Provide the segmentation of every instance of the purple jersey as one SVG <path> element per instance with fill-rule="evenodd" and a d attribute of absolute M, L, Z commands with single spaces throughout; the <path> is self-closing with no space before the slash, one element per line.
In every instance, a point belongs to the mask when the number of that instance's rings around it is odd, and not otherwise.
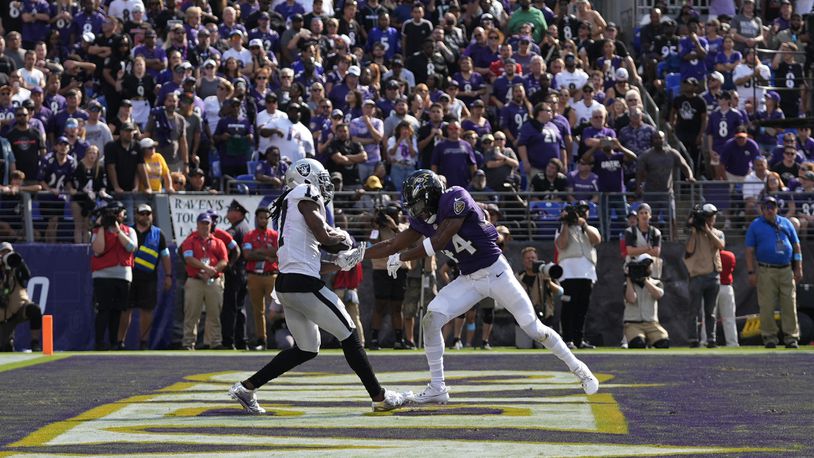
<path fill-rule="evenodd" d="M 283 18 L 287 20 L 296 14 L 304 15 L 306 13 L 303 7 L 300 3 L 295 2 L 289 5 L 288 2 L 284 2 L 274 7 L 274 11 L 278 13 L 283 16 Z"/>
<path fill-rule="evenodd" d="M 62 18 L 56 21 L 52 26 L 52 30 L 54 28 L 59 31 L 60 39 L 60 44 L 63 48 L 67 49 L 70 45 L 73 28 L 73 22 Z M 64 6 L 58 5 L 51 5 L 50 10 L 50 16 L 54 18 L 63 11 L 67 11 L 71 16 L 72 18 L 76 17 L 79 10 L 79 8 L 75 6 L 68 7 L 67 10 Z"/>
<path fill-rule="evenodd" d="M 50 32 L 50 27 L 49 22 L 37 19 L 32 22 L 23 22 L 22 29 L 22 34 L 23 40 L 32 42 L 42 41 L 46 41 Z M 51 10 L 48 2 L 44 0 L 23 0 L 23 8 L 22 13 L 37 14 L 47 14 L 50 18 Z"/>
<path fill-rule="evenodd" d="M 707 134 L 712 136 L 713 142 L 712 147 L 717 153 L 729 139 L 733 138 L 736 132 L 736 128 L 744 122 L 740 114 L 737 110 L 730 109 L 725 113 L 719 109 L 712 112 L 709 117 L 709 121 L 707 127 Z"/>
<path fill-rule="evenodd" d="M 74 17 L 73 28 L 74 41 L 77 42 L 81 40 L 82 34 L 90 32 L 97 36 L 102 33 L 102 25 L 105 20 L 105 16 L 95 11 L 89 15 L 83 12 Z"/>
<path fill-rule="evenodd" d="M 55 188 L 62 191 L 64 187 L 72 178 L 76 169 L 77 161 L 69 155 L 66 157 L 66 161 L 62 164 L 57 161 L 56 154 L 52 153 L 41 159 L 38 174 L 38 180 L 46 182 L 51 189 Z"/>
<path fill-rule="evenodd" d="M 534 94 L 542 89 L 542 86 L 540 82 L 540 77 L 535 77 L 534 73 L 529 73 L 524 75 L 524 85 L 526 92 L 526 96 L 530 99 Z"/>
<path fill-rule="evenodd" d="M 73 118 L 80 120 L 87 121 L 89 117 L 88 113 L 82 109 L 78 109 L 73 113 L 68 113 L 67 109 L 58 112 L 51 118 L 51 124 L 48 128 L 49 132 L 58 137 L 64 133 L 66 123 L 69 118 Z"/>
<path fill-rule="evenodd" d="M 681 39 L 679 46 L 679 55 L 681 58 L 680 71 L 682 80 L 692 77 L 702 80 L 702 78 L 706 78 L 707 68 L 705 60 L 701 59 L 683 60 L 684 56 L 696 50 L 695 42 L 690 37 L 686 37 Z M 698 37 L 698 40 L 702 48 L 708 49 L 708 45 L 706 39 L 702 37 Z"/>
<path fill-rule="evenodd" d="M 760 155 L 758 144 L 753 140 L 747 138 L 744 146 L 737 145 L 737 139 L 733 138 L 725 143 L 719 152 L 720 156 L 720 163 L 725 166 L 726 171 L 731 174 L 738 176 L 746 176 L 751 169 L 753 161 Z"/>
<path fill-rule="evenodd" d="M 706 56 L 705 62 L 708 70 L 712 71 L 715 65 L 718 52 L 723 49 L 723 37 L 719 37 L 713 40 L 707 39 L 708 49 L 707 58 Z"/>
<path fill-rule="evenodd" d="M 525 146 L 527 150 L 527 154 L 530 166 L 541 170 L 545 169 L 550 159 L 555 158 L 562 159 L 560 153 L 565 147 L 563 139 L 557 126 L 550 122 L 542 125 L 535 120 L 530 120 L 521 127 L 517 141 L 517 146 Z"/>
<path fill-rule="evenodd" d="M 472 72 L 468 80 L 460 73 L 456 73 L 453 78 L 459 85 L 459 90 L 462 92 L 470 92 L 477 91 L 484 87 L 484 78 L 478 73 Z M 471 105 L 478 97 L 472 97 L 459 95 L 458 98 L 467 105 Z"/>
<path fill-rule="evenodd" d="M 410 217 L 410 228 L 427 237 L 432 237 L 436 232 L 438 226 L 447 218 L 465 218 L 462 226 L 442 252 L 457 264 L 461 274 L 468 275 L 493 264 L 501 255 L 501 251 L 497 244 L 498 235 L 495 228 L 488 220 L 484 212 L 465 189 L 453 185 L 440 196 L 437 218 L 434 224 L 429 224 Z"/>
<path fill-rule="evenodd" d="M 491 50 L 489 46 L 485 45 L 481 45 L 477 43 L 473 43 L 465 49 L 463 55 L 471 57 L 474 67 L 479 68 L 489 68 L 492 62 L 498 59 L 498 53 Z"/>
<path fill-rule="evenodd" d="M 275 31 L 270 29 L 269 31 L 263 31 L 258 28 L 255 28 L 250 31 L 248 40 L 259 39 L 263 42 L 263 46 L 266 51 L 277 51 L 279 48 L 279 34 Z"/>
<path fill-rule="evenodd" d="M 392 27 L 383 30 L 377 27 L 370 31 L 367 40 L 367 51 L 371 53 L 374 43 L 381 43 L 385 49 L 385 57 L 387 61 L 393 59 L 394 55 L 400 52 L 401 35 L 399 31 Z"/>
<path fill-rule="evenodd" d="M 528 120 L 529 112 L 524 104 L 516 104 L 512 102 L 506 104 L 500 112 L 500 127 L 503 129 L 508 129 L 511 133 L 513 137 L 517 138 L 518 134 L 524 123 Z"/>
<path fill-rule="evenodd" d="M 439 143 L 434 147 L 431 158 L 431 164 L 437 167 L 437 173 L 446 177 L 448 186 L 468 186 L 471 177 L 470 166 L 476 164 L 475 154 L 472 147 L 468 142 L 461 140 L 456 141 L 450 140 L 446 140 Z"/>
<path fill-rule="evenodd" d="M 757 114 L 757 120 L 777 120 L 784 119 L 785 116 L 781 109 L 777 108 L 771 114 L 767 111 L 759 111 Z M 761 128 L 760 132 L 755 140 L 762 144 L 776 144 L 777 140 L 777 137 L 768 133 L 765 129 Z"/>
<path fill-rule="evenodd" d="M 580 177 L 578 169 L 568 173 L 568 182 L 573 194 L 574 200 L 591 200 L 598 191 L 599 190 L 598 177 L 595 173 L 590 172 L 586 178 Z"/>
<path fill-rule="evenodd" d="M 624 153 L 613 153 L 608 155 L 601 151 L 594 152 L 594 165 L 593 172 L 597 174 L 598 179 L 597 183 L 600 191 L 605 192 L 624 192 L 623 180 L 624 181 L 623 175 L 624 169 L 623 167 Z"/>
<path fill-rule="evenodd" d="M 516 84 L 523 85 L 525 79 L 521 76 L 516 74 L 510 80 L 506 74 L 496 79 L 493 84 L 492 95 L 498 100 L 504 103 L 506 103 L 512 99 L 512 87 Z"/>
<path fill-rule="evenodd" d="M 482 126 L 474 123 L 472 120 L 466 119 L 461 123 L 461 127 L 463 131 L 471 130 L 475 131 L 479 138 L 480 137 L 492 132 L 492 128 L 490 123 L 487 119 Z"/>
<path fill-rule="evenodd" d="M 596 66 L 603 74 L 603 87 L 605 91 L 615 84 L 615 73 L 617 69 L 622 68 L 623 61 L 621 57 L 616 55 L 614 55 L 609 59 L 610 65 L 605 63 L 609 61 L 604 56 L 597 59 Z"/>

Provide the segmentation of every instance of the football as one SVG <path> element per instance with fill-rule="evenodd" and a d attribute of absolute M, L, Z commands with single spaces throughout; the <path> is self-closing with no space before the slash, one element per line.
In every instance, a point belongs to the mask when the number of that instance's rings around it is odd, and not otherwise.
<path fill-rule="evenodd" d="M 328 228 L 327 231 L 331 236 L 339 234 L 344 236 L 345 240 L 343 242 L 333 245 L 327 246 L 322 244 L 321 248 L 325 251 L 332 254 L 336 254 L 340 252 L 345 251 L 352 248 L 352 240 L 349 234 L 341 229 L 335 228 Z"/>

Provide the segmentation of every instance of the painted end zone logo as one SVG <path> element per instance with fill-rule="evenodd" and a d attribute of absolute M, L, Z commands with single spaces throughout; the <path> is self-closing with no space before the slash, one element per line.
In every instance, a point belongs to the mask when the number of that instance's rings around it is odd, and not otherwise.
<path fill-rule="evenodd" d="M 624 443 L 629 426 L 612 393 L 618 390 L 645 389 L 654 385 L 624 385 L 607 383 L 613 376 L 596 374 L 603 383 L 601 393 L 587 397 L 571 373 L 530 371 L 448 371 L 446 380 L 452 386 L 450 404 L 441 406 L 415 406 L 384 413 L 370 413 L 370 401 L 354 374 L 291 373 L 264 386 L 258 393 L 259 403 L 269 411 L 266 416 L 250 416 L 226 396 L 229 386 L 249 373 L 229 372 L 188 376 L 185 380 L 147 394 L 96 407 L 73 418 L 46 426 L 10 446 L 12 455 L 60 453 L 98 453 L 100 445 L 109 445 L 107 454 L 133 454 L 148 447 L 164 446 L 172 450 L 161 454 L 188 453 L 193 446 L 196 456 L 205 453 L 234 456 L 326 454 L 345 456 L 403 456 L 448 454 L 478 456 L 529 456 L 611 456 L 712 454 L 763 451 L 767 449 L 706 447 Z M 379 373 L 381 383 L 391 389 L 419 391 L 424 386 L 426 374 L 414 372 Z M 575 442 L 518 440 L 489 441 L 488 430 L 515 431 L 516 437 L 541 437 L 541 432 L 578 433 Z M 475 430 L 484 431 L 479 441 L 462 434 Z M 596 434 L 595 438 L 586 440 L 585 434 Z"/>

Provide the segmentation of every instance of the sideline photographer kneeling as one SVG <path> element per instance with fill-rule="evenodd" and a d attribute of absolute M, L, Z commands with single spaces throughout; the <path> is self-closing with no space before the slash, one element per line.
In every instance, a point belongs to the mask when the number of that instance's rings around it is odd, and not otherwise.
<path fill-rule="evenodd" d="M 652 273 L 653 257 L 648 254 L 641 254 L 625 265 L 626 278 L 624 319 L 624 334 L 628 342 L 628 348 L 644 348 L 648 345 L 657 348 L 669 348 L 669 336 L 667 332 L 660 324 L 658 318 L 658 301 L 664 294 L 663 285 L 660 280 L 651 278 Z"/>
<path fill-rule="evenodd" d="M 562 276 L 563 270 L 559 265 L 538 260 L 538 253 L 536 247 L 528 246 L 520 250 L 523 263 L 523 270 L 516 275 L 533 305 L 536 313 L 541 322 L 559 332 L 559 322 L 560 314 L 555 305 L 556 300 L 562 297 L 563 289 L 557 281 Z M 515 324 L 515 344 L 517 348 L 525 349 L 536 348 L 544 348 L 541 343 L 533 341 L 519 326 Z"/>
<path fill-rule="evenodd" d="M 42 315 L 39 306 L 31 302 L 28 296 L 26 288 L 31 275 L 27 266 L 20 255 L 14 251 L 11 243 L 5 242 L 0 245 L 0 351 L 13 351 L 14 343 L 13 339 L 16 326 L 26 321 L 30 321 L 31 337 L 30 347 L 32 352 L 42 351 L 41 340 Z"/>

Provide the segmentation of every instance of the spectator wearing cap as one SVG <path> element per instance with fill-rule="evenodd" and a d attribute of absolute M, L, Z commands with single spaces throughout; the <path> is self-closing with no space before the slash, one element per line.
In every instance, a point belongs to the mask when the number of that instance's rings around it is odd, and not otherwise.
<path fill-rule="evenodd" d="M 225 101 L 221 111 L 222 116 L 219 120 L 213 135 L 213 139 L 217 148 L 220 157 L 222 174 L 236 177 L 247 173 L 246 164 L 251 157 L 254 143 L 254 125 L 244 117 L 240 117 L 240 100 L 231 97 Z"/>
<path fill-rule="evenodd" d="M 706 129 L 707 120 L 706 103 L 698 94 L 700 89 L 699 82 L 696 78 L 690 77 L 682 82 L 681 94 L 673 99 L 671 106 L 670 121 L 669 125 L 675 132 L 678 138 L 682 142 L 695 165 L 695 172 L 699 174 L 704 166 L 701 150 L 703 136 Z"/>
<path fill-rule="evenodd" d="M 746 101 L 751 100 L 756 107 L 758 112 L 764 109 L 764 101 L 766 90 L 760 86 L 765 86 L 769 81 L 771 77 L 771 73 L 770 68 L 760 62 L 753 48 L 744 50 L 744 58 L 743 62 L 737 65 L 733 71 L 732 75 L 733 81 L 737 88 L 740 102 L 739 109 L 744 110 Z M 744 6 L 749 5 L 752 0 L 747 0 Z"/>
<path fill-rule="evenodd" d="M 194 95 L 194 92 L 185 92 L 180 96 L 178 112 L 185 121 L 185 129 L 186 141 L 188 149 L 189 162 L 195 164 L 195 166 L 202 166 L 208 169 L 209 161 L 209 155 L 208 146 L 201 147 L 202 141 L 205 137 L 204 132 L 205 127 L 203 119 L 199 113 L 203 112 L 201 106 L 204 103 Z"/>
<path fill-rule="evenodd" d="M 47 126 L 47 131 L 50 143 L 54 141 L 53 140 L 64 132 L 66 123 L 69 118 L 85 121 L 88 119 L 88 113 L 80 107 L 81 99 L 81 92 L 74 90 L 68 90 L 65 95 L 66 104 L 64 109 L 57 112 L 52 119 L 51 125 Z"/>
<path fill-rule="evenodd" d="M 750 286 L 757 286 L 758 303 L 760 310 L 761 335 L 766 348 L 774 348 L 779 342 L 774 315 L 775 308 L 779 308 L 781 313 L 781 327 L 784 337 L 784 342 L 787 348 L 798 348 L 799 330 L 796 309 L 796 284 L 803 279 L 803 260 L 798 235 L 792 223 L 786 218 L 777 214 L 777 200 L 773 197 L 767 197 L 762 203 L 760 216 L 751 223 L 746 234 L 746 261 Z"/>
<path fill-rule="evenodd" d="M 651 148 L 653 143 L 652 137 L 657 134 L 656 129 L 651 125 L 644 123 L 642 109 L 638 107 L 629 109 L 629 124 L 618 131 L 618 137 L 622 145 L 639 155 L 643 154 L 647 150 Z"/>
<path fill-rule="evenodd" d="M 384 158 L 382 158 L 380 146 L 383 142 L 384 132 L 384 124 L 382 120 L 374 116 L 376 107 L 374 100 L 368 99 L 362 102 L 362 116 L 356 118 L 350 121 L 349 127 L 352 140 L 357 143 L 362 144 L 367 154 L 367 159 L 365 163 L 359 165 L 360 180 L 364 180 L 372 174 L 373 167 Z"/>
<path fill-rule="evenodd" d="M 771 65 L 772 70 L 779 75 L 785 75 L 785 77 L 780 79 L 778 83 L 788 88 L 794 88 L 798 90 L 786 90 L 780 92 L 780 106 L 782 110 L 787 118 L 795 118 L 799 117 L 801 110 L 805 110 L 810 105 L 807 96 L 800 92 L 805 86 L 803 65 L 797 61 L 795 53 L 798 51 L 798 45 L 791 40 L 787 39 L 787 41 L 782 43 L 779 47 L 779 53 L 775 55 Z M 793 17 L 792 23 L 798 22 L 802 22 L 801 19 Z M 790 29 L 780 33 L 780 35 L 787 33 Z"/>
<path fill-rule="evenodd" d="M 757 121 L 771 121 L 783 119 L 786 117 L 782 109 L 779 108 L 781 98 L 779 93 L 775 91 L 766 91 L 765 98 L 764 109 L 758 111 L 755 117 Z M 777 144 L 777 139 L 778 129 L 769 127 L 761 128 L 756 140 L 761 148 L 762 154 L 769 154 Z"/>
<path fill-rule="evenodd" d="M 148 137 L 143 137 L 139 142 L 139 148 L 144 158 L 147 175 L 147 183 L 140 183 L 140 190 L 143 191 L 148 187 L 151 192 L 158 193 L 163 192 L 174 193 L 174 187 L 170 175 L 170 170 L 162 154 L 156 151 L 157 142 Z"/>
<path fill-rule="evenodd" d="M 344 115 L 341 110 L 335 109 L 330 112 L 329 119 L 325 122 L 323 124 L 319 133 L 319 138 L 317 148 L 318 152 L 317 156 L 322 163 L 327 165 L 330 161 L 328 156 L 329 152 L 329 148 L 336 136 L 336 130 L 340 124 L 346 124 L 344 121 Z M 326 102 L 331 103 L 327 99 Z"/>
<path fill-rule="evenodd" d="M 215 72 L 207 72 L 207 67 L 210 62 L 213 70 L 217 65 L 216 60 L 220 60 L 221 56 L 221 52 L 213 46 L 211 39 L 212 34 L 205 28 L 201 28 L 197 34 L 197 41 L 195 46 L 190 48 L 188 56 L 190 63 L 196 68 L 203 69 L 199 76 L 204 76 L 210 83 L 209 88 L 202 80 L 199 85 L 199 95 L 204 98 L 210 95 L 214 95 L 214 88 L 211 83 L 216 77 Z M 201 87 L 208 90 L 205 92 L 200 92 Z"/>
<path fill-rule="evenodd" d="M 249 211 L 238 201 L 233 199 L 227 210 L 226 217 L 229 227 L 224 231 L 229 237 L 223 240 L 230 252 L 230 259 L 224 274 L 225 283 L 224 288 L 223 308 L 220 316 L 222 328 L 223 344 L 226 349 L 238 348 L 245 349 L 247 344 L 245 313 L 243 307 L 246 296 L 246 278 L 245 261 L 241 254 L 245 236 L 252 230 L 245 218 Z M 215 229 L 215 237 L 221 238 L 221 230 Z M 260 322 L 255 321 L 259 327 Z"/>
<path fill-rule="evenodd" d="M 288 169 L 288 163 L 281 160 L 281 154 L 278 147 L 271 145 L 265 152 L 265 161 L 258 162 L 255 171 L 255 180 L 259 182 L 267 185 L 272 189 L 281 189 L 285 182 L 285 175 Z"/>
<path fill-rule="evenodd" d="M 47 156 L 41 161 L 37 177 L 43 191 L 49 192 L 38 196 L 40 203 L 40 212 L 47 222 L 45 230 L 45 243 L 56 243 L 59 220 L 64 214 L 66 199 L 71 190 L 73 176 L 76 169 L 76 159 L 69 154 L 69 143 L 66 137 L 60 136 L 54 146 L 54 152 Z"/>
<path fill-rule="evenodd" d="M 512 89 L 517 86 L 523 87 L 524 79 L 520 74 L 516 73 L 517 65 L 513 58 L 510 57 L 504 60 L 503 74 L 494 80 L 492 93 L 490 97 L 490 104 L 495 106 L 499 111 L 510 101 L 514 98 Z M 525 88 L 523 88 L 523 95 L 525 98 Z"/>
<path fill-rule="evenodd" d="M 186 267 L 187 278 L 184 288 L 184 327 L 182 345 L 185 350 L 195 350 L 197 338 L 197 330 L 202 310 L 206 310 L 205 334 L 203 344 L 209 348 L 216 349 L 222 348 L 222 332 L 220 316 L 223 304 L 223 289 L 224 285 L 222 273 L 226 270 L 228 262 L 227 248 L 221 240 L 211 233 L 212 217 L 205 212 L 197 216 L 197 230 L 189 235 L 180 248 Z"/>
<path fill-rule="evenodd" d="M 333 84 L 328 95 L 334 107 L 347 111 L 348 107 L 346 100 L 347 94 L 352 91 L 360 90 L 362 89 L 359 84 L 359 78 L 361 74 L 361 70 L 358 66 L 354 65 L 348 68 L 347 72 L 344 76 L 344 79 Z"/>
<path fill-rule="evenodd" d="M 69 153 L 74 159 L 79 160 L 83 157 L 89 145 L 84 139 L 79 136 L 80 126 L 78 121 L 73 118 L 69 118 L 66 123 L 64 135 L 68 140 Z"/>
<path fill-rule="evenodd" d="M 301 111 L 299 103 L 291 102 L 287 108 L 287 118 L 279 117 L 271 119 L 259 127 L 259 133 L 261 137 L 266 137 L 270 139 L 267 148 L 274 145 L 279 150 L 290 163 L 294 163 L 300 159 L 307 157 L 313 157 L 316 152 L 312 134 L 308 127 L 300 122 L 300 113 Z"/>
<path fill-rule="evenodd" d="M 535 174 L 531 180 L 531 190 L 535 193 L 534 200 L 567 200 L 564 194 L 568 189 L 568 179 L 564 173 L 567 169 L 564 168 L 562 161 L 556 158 L 551 158 L 543 171 Z"/>
<path fill-rule="evenodd" d="M 593 157 L 589 155 L 584 155 L 578 160 L 576 169 L 568 173 L 568 188 L 572 194 L 569 198 L 570 201 L 590 201 L 595 203 L 599 203 L 599 199 L 598 176 L 592 172 L 593 166 Z"/>
<path fill-rule="evenodd" d="M 724 233 L 714 227 L 718 210 L 713 204 L 707 203 L 699 206 L 693 213 L 690 229 L 690 235 L 685 248 L 684 263 L 689 274 L 690 310 L 688 325 L 688 341 L 690 347 L 698 347 L 700 340 L 700 325 L 704 322 L 707 339 L 707 346 L 711 348 L 716 346 L 715 332 L 716 328 L 716 319 L 714 313 L 720 286 L 720 274 L 722 267 L 720 252 L 725 246 L 725 240 Z M 698 222 L 693 221 L 700 218 Z"/>
<path fill-rule="evenodd" d="M 248 275 L 247 285 L 257 337 L 257 341 L 250 348 L 261 350 L 266 348 L 266 303 L 272 295 L 278 269 L 276 252 L 278 247 L 278 233 L 267 226 L 270 218 L 269 209 L 260 206 L 255 212 L 255 220 L 256 228 L 247 233 L 243 238 L 243 256 L 246 261 L 245 269 Z"/>
<path fill-rule="evenodd" d="M 85 140 L 88 146 L 96 146 L 99 151 L 103 151 L 106 144 L 113 141 L 113 137 L 109 127 L 102 120 L 102 105 L 97 101 L 93 99 L 88 105 L 89 118 L 84 126 Z"/>
<path fill-rule="evenodd" d="M 140 128 L 135 122 L 133 115 L 133 103 L 128 99 L 123 99 L 115 116 L 107 118 L 107 122 L 115 141 L 119 138 L 122 126 L 126 123 L 131 123 L 135 128 L 134 136 L 140 136 Z"/>
<path fill-rule="evenodd" d="M 519 157 L 527 174 L 529 182 L 538 174 L 545 171 L 551 159 L 556 158 L 560 160 L 564 170 L 567 170 L 568 159 L 564 141 L 557 126 L 552 123 L 553 112 L 550 104 L 544 102 L 534 107 L 532 118 L 525 122 L 519 132 L 517 141 Z"/>
<path fill-rule="evenodd" d="M 433 171 L 446 177 L 448 187 L 457 186 L 466 187 L 477 168 L 474 150 L 470 144 L 461 139 L 461 124 L 456 121 L 452 121 L 447 126 L 448 137 L 434 146 L 431 161 L 431 167 Z"/>
<path fill-rule="evenodd" d="M 137 46 L 133 49 L 133 57 L 142 56 L 145 60 L 147 71 L 153 78 L 157 78 L 160 73 L 167 68 L 167 56 L 165 50 L 161 47 L 156 45 L 156 39 L 157 35 L 155 31 L 151 29 L 145 32 L 144 36 L 144 40 L 142 44 Z"/>
<path fill-rule="evenodd" d="M 800 185 L 797 189 L 793 197 L 795 204 L 795 212 L 793 216 L 797 217 L 800 223 L 800 228 L 799 233 L 804 235 L 808 234 L 809 227 L 814 226 L 814 172 L 803 169 L 800 172 L 799 181 Z"/>
<path fill-rule="evenodd" d="M 140 183 L 148 182 L 144 160 L 144 155 L 138 143 L 133 137 L 134 125 L 128 121 L 120 125 L 119 138 L 115 141 L 106 145 L 104 151 L 105 164 L 111 189 L 117 194 L 134 192 L 138 190 Z"/>
<path fill-rule="evenodd" d="M 158 280 L 158 265 L 160 260 L 163 270 L 162 286 L 164 291 L 169 291 L 172 286 L 172 267 L 170 254 L 165 237 L 161 230 L 153 224 L 153 214 L 152 207 L 147 204 L 142 204 L 137 207 L 136 223 L 132 228 L 136 234 L 137 244 L 133 268 L 133 277 L 126 309 L 122 313 L 118 333 L 118 349 L 123 349 L 127 331 L 130 325 L 133 309 L 139 309 L 139 350 L 149 349 L 153 312 L 157 304 Z"/>
<path fill-rule="evenodd" d="M 187 74 L 187 69 L 186 64 L 182 63 L 172 67 L 172 80 L 162 84 L 158 93 L 156 102 L 159 106 L 164 104 L 164 100 L 167 95 L 171 93 L 176 93 L 183 90 L 182 86 Z"/>
<path fill-rule="evenodd" d="M 401 84 L 406 85 L 407 89 L 412 90 L 416 84 L 416 77 L 412 71 L 404 67 L 404 61 L 400 55 L 396 55 L 392 62 L 392 67 L 382 75 L 382 81 L 395 80 L 401 82 Z"/>
<path fill-rule="evenodd" d="M 113 0 L 108 7 L 108 15 L 116 18 L 122 21 L 124 21 L 131 17 L 135 8 L 140 8 L 143 13 L 144 9 L 144 5 L 142 0 Z"/>
<path fill-rule="evenodd" d="M 664 296 L 664 285 L 652 272 L 654 259 L 651 255 L 644 253 L 627 262 L 625 266 L 626 273 L 625 304 L 623 316 L 624 326 L 624 336 L 628 344 L 628 348 L 645 348 L 649 345 L 655 348 L 669 348 L 669 334 L 659 322 L 658 313 L 658 300 Z M 634 265 L 641 266 L 645 269 L 646 276 L 642 278 L 634 278 L 631 274 Z"/>
<path fill-rule="evenodd" d="M 700 94 L 707 106 L 707 112 L 710 116 L 719 106 L 718 100 L 723 93 L 722 87 L 725 79 L 721 73 L 717 71 L 712 71 L 707 76 L 707 90 Z M 707 67 L 712 69 L 712 64 Z"/>
<path fill-rule="evenodd" d="M 578 101 L 575 97 L 573 102 L 569 102 L 572 109 L 569 114 L 569 122 L 572 128 L 577 128 L 581 125 L 592 122 L 591 119 L 593 113 L 604 106 L 595 100 L 594 96 L 596 89 L 591 83 L 585 83 L 581 88 L 581 97 Z M 584 143 L 587 136 L 583 134 L 582 139 Z"/>
<path fill-rule="evenodd" d="M 225 61 L 230 58 L 234 58 L 241 62 L 243 67 L 249 66 L 252 62 L 253 57 L 251 51 L 243 46 L 244 33 L 239 29 L 233 29 L 227 34 L 229 47 L 222 55 L 222 60 Z"/>
<path fill-rule="evenodd" d="M 742 182 L 745 178 L 752 168 L 753 161 L 760 155 L 760 150 L 758 144 L 748 136 L 741 126 L 735 136 L 735 138 L 728 140 L 721 149 L 720 154 L 719 176 L 725 176 L 727 181 L 733 181 Z"/>
<path fill-rule="evenodd" d="M 716 102 L 719 107 L 710 113 L 706 132 L 708 140 L 710 160 L 713 164 L 719 162 L 720 154 L 724 145 L 728 140 L 732 139 L 737 132 L 738 127 L 748 122 L 745 118 L 742 112 L 732 107 L 732 94 L 728 91 L 721 91 L 721 92 Z"/>
<path fill-rule="evenodd" d="M 260 39 L 266 51 L 276 51 L 280 45 L 280 36 L 277 31 L 270 27 L 270 16 L 269 12 L 262 10 L 258 10 L 251 16 L 256 16 L 256 27 L 251 29 L 248 34 L 248 40 Z M 252 24 L 251 20 L 246 24 Z"/>
<path fill-rule="evenodd" d="M 384 121 L 384 137 L 388 138 L 393 135 L 396 126 L 401 122 L 406 120 L 412 125 L 414 133 L 420 129 L 421 125 L 417 118 L 408 112 L 408 103 L 406 97 L 403 96 L 398 98 L 395 104 L 394 109 Z"/>
<path fill-rule="evenodd" d="M 133 120 L 143 128 L 146 124 L 150 113 L 151 107 L 155 105 L 156 95 L 154 91 L 155 85 L 155 79 L 147 71 L 145 60 L 141 55 L 134 58 L 131 71 L 125 74 L 122 84 L 122 90 L 121 95 L 123 99 L 120 103 L 127 104 L 132 107 L 133 115 Z M 112 106 L 108 113 L 116 113 L 117 107 L 115 111 Z"/>
<path fill-rule="evenodd" d="M 38 175 L 38 171 L 40 159 L 45 156 L 46 150 L 46 145 L 40 132 L 35 128 L 31 127 L 28 121 L 29 113 L 27 109 L 22 106 L 13 111 L 15 122 L 14 127 L 4 136 L 10 144 L 13 155 L 15 159 L 15 166 L 17 170 L 21 170 L 29 180 L 35 180 Z"/>
<path fill-rule="evenodd" d="M 186 133 L 186 121 L 183 116 L 176 111 L 178 104 L 178 94 L 173 92 L 167 94 L 163 103 L 163 107 L 152 110 L 143 135 L 157 138 L 157 149 L 166 160 L 170 171 L 186 171 L 192 159 L 189 154 Z"/>

